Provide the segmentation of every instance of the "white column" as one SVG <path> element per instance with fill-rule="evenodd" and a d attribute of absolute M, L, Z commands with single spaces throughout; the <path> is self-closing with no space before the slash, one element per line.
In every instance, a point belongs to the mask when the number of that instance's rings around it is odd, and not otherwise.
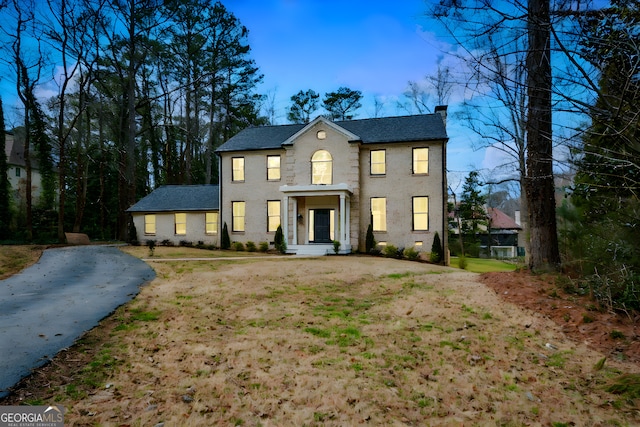
<path fill-rule="evenodd" d="M 341 246 L 344 250 L 347 242 L 346 239 L 346 220 L 345 222 L 346 214 L 345 194 L 340 194 L 340 238 Z"/>
<path fill-rule="evenodd" d="M 297 220 L 298 216 L 298 199 L 294 197 L 292 200 L 293 206 L 293 221 L 292 225 L 293 229 L 293 244 L 297 244 L 298 240 L 298 235 L 297 237 L 298 229 L 298 224 Z"/>
<path fill-rule="evenodd" d="M 346 210 L 345 214 L 346 218 L 345 235 L 345 245 L 347 242 L 350 246 L 350 216 L 351 218 L 350 211 L 350 197 L 347 196 L 345 201 L 346 203 Z"/>
<path fill-rule="evenodd" d="M 284 219 L 282 227 L 283 229 L 283 233 L 284 239 L 287 244 L 287 248 L 289 245 L 288 231 L 289 215 L 289 197 L 285 195 L 284 200 Z"/>

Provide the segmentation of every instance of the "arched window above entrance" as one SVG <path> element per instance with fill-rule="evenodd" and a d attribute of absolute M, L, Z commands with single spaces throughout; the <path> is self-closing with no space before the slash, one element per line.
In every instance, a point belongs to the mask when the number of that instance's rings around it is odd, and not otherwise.
<path fill-rule="evenodd" d="M 312 156 L 311 160 L 312 184 L 321 184 L 332 185 L 332 156 L 327 150 L 317 150 Z"/>

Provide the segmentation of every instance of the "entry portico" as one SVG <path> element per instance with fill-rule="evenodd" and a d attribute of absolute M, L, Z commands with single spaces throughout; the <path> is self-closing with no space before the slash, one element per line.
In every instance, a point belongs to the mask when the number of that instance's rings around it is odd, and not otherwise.
<path fill-rule="evenodd" d="M 280 190 L 283 194 L 283 210 L 285 217 L 283 223 L 283 233 L 286 239 L 289 252 L 303 254 L 325 254 L 334 252 L 334 240 L 340 243 L 339 253 L 351 253 L 350 229 L 351 215 L 351 199 L 352 191 L 346 183 L 332 185 L 281 185 Z"/>

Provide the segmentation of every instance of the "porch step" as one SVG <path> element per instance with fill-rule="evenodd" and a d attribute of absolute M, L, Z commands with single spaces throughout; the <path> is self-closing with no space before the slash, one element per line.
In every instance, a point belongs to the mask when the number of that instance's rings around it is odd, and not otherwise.
<path fill-rule="evenodd" d="M 326 255 L 333 252 L 333 245 L 292 245 L 287 248 L 287 253 L 292 253 L 298 255 L 310 255 L 321 256 Z"/>
<path fill-rule="evenodd" d="M 334 248 L 333 244 L 313 244 L 311 245 L 290 245 L 287 249 L 287 253 L 298 255 L 317 256 L 321 256 L 330 254 L 334 254 Z M 339 253 L 342 254 L 351 253 L 351 248 L 349 247 L 345 249 L 341 247 Z"/>

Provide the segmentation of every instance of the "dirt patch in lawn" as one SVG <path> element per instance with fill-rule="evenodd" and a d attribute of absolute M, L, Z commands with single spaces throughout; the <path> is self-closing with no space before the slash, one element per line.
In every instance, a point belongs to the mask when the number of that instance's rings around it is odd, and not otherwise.
<path fill-rule="evenodd" d="M 24 381 L 2 404 L 61 404 L 67 409 L 66 426 L 174 425 L 187 426 L 222 425 L 554 425 L 636 425 L 640 419 L 634 400 L 606 392 L 604 388 L 622 373 L 638 373 L 638 365 L 616 353 L 602 365 L 604 353 L 591 347 L 592 343 L 575 334 L 541 307 L 525 308 L 504 300 L 509 280 L 521 279 L 516 275 L 482 276 L 497 292 L 480 282 L 481 276 L 459 270 L 412 262 L 380 258 L 350 256 L 342 257 L 150 262 L 158 275 L 129 305 L 122 307 L 78 343 Z"/>

